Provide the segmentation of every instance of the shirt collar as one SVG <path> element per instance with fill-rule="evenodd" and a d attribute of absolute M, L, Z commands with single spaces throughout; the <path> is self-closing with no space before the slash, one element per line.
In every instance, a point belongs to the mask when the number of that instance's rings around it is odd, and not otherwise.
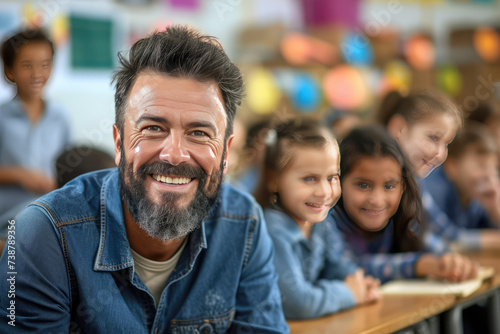
<path fill-rule="evenodd" d="M 272 224 L 279 225 L 280 232 L 286 233 L 287 239 L 294 243 L 300 242 L 302 240 L 306 240 L 306 238 L 299 226 L 290 216 L 282 211 L 274 209 L 268 209 L 268 214 L 266 218 L 267 225 Z"/>
<path fill-rule="evenodd" d="M 117 167 L 104 181 L 101 188 L 100 199 L 100 239 L 98 252 L 94 264 L 94 270 L 99 271 L 116 271 L 132 267 L 133 261 L 124 223 L 123 208 L 120 196 L 118 182 L 119 184 L 118 169 Z M 199 229 L 192 232 L 188 244 L 190 256 L 190 263 L 192 266 L 202 248 L 208 248 L 207 242 L 205 224 L 205 220 Z"/>

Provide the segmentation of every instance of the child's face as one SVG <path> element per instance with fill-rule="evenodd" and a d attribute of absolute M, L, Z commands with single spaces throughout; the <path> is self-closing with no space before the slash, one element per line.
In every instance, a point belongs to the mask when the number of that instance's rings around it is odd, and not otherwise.
<path fill-rule="evenodd" d="M 50 76 L 52 65 L 52 51 L 49 44 L 45 42 L 31 42 L 21 46 L 11 69 L 7 69 L 6 73 L 8 78 L 16 84 L 19 95 L 31 96 L 36 95 L 40 95 Z"/>
<path fill-rule="evenodd" d="M 322 148 L 298 147 L 293 148 L 293 156 L 289 166 L 277 179 L 277 191 L 280 197 L 280 201 L 283 208 L 299 225 L 306 223 L 317 223 L 323 221 L 326 217 L 331 207 L 336 203 L 340 196 L 341 192 L 339 177 L 339 152 L 337 147 L 331 143 Z"/>
<path fill-rule="evenodd" d="M 457 159 L 451 159 L 446 164 L 446 168 L 449 178 L 456 186 L 462 200 L 465 204 L 469 201 L 471 196 L 480 196 L 492 191 L 494 186 L 498 180 L 498 169 L 499 165 L 498 156 L 493 153 L 481 153 L 472 147 L 468 147 L 462 156 Z"/>
<path fill-rule="evenodd" d="M 428 176 L 432 171 L 446 160 L 448 153 L 448 146 L 456 136 L 457 126 L 456 122 L 451 115 L 444 114 L 439 116 L 410 125 L 406 123 L 402 132 L 396 138 L 398 143 L 410 162 L 417 177 L 422 179 Z"/>
<path fill-rule="evenodd" d="M 404 189 L 401 173 L 401 167 L 394 158 L 386 157 L 381 157 L 377 158 L 362 158 L 343 179 L 342 184 L 342 188 L 343 204 L 347 214 L 361 229 L 372 232 L 381 230 L 385 227 L 390 219 L 397 211 Z"/>

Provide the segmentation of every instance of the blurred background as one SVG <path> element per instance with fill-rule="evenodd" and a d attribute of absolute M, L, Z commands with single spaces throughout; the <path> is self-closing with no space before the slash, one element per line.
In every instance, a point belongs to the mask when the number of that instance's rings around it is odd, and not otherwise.
<path fill-rule="evenodd" d="M 465 112 L 472 110 L 481 102 L 495 100 L 495 82 L 500 81 L 500 2 L 496 0 L 278 0 L 42 0 L 38 1 L 0 0 L 0 37 L 4 39 L 23 26 L 40 26 L 49 31 L 56 46 L 55 64 L 45 95 L 66 108 L 71 123 L 73 139 L 76 143 L 93 145 L 113 153 L 112 126 L 114 122 L 113 88 L 111 82 L 117 52 L 128 49 L 133 42 L 155 29 L 161 30 L 172 24 L 189 24 L 208 34 L 218 37 L 230 57 L 243 70 L 247 95 L 238 117 L 240 126 L 247 128 L 261 121 L 297 114 L 323 119 L 329 125 L 338 121 L 355 122 L 370 116 L 385 93 L 394 89 L 404 93 L 424 88 L 440 89 L 455 99 Z M 3 80 L 0 85 L 0 101 L 11 99 L 14 93 L 14 88 Z"/>

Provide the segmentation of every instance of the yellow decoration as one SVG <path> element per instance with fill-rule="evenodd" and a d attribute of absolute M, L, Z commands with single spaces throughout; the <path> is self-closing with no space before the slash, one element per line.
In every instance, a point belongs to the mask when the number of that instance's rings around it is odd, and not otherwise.
<path fill-rule="evenodd" d="M 270 71 L 263 69 L 257 69 L 250 74 L 247 80 L 247 101 L 248 105 L 252 111 L 258 114 L 268 114 L 275 111 L 281 99 L 281 93 L 274 77 Z"/>
<path fill-rule="evenodd" d="M 396 90 L 404 94 L 406 94 L 409 90 L 411 82 L 411 72 L 407 65 L 400 61 L 392 61 L 387 64 L 384 69 L 385 81 L 384 86 L 381 92 L 383 94 L 391 90 Z"/>
<path fill-rule="evenodd" d="M 62 15 L 57 15 L 53 21 L 51 27 L 53 40 L 56 45 L 60 45 L 65 43 L 68 41 L 69 33 L 69 21 L 67 17 Z"/>
<path fill-rule="evenodd" d="M 453 66 L 449 65 L 439 69 L 438 76 L 438 83 L 442 90 L 448 94 L 453 97 L 457 96 L 462 90 L 462 78 L 461 74 L 457 68 Z"/>

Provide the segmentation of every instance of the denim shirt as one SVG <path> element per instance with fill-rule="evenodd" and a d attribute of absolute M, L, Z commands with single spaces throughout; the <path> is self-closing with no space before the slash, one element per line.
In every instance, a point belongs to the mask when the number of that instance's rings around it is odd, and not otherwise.
<path fill-rule="evenodd" d="M 416 278 L 415 267 L 422 254 L 421 252 L 390 253 L 393 243 L 393 234 L 394 228 L 392 219 L 388 222 L 387 226 L 374 237 L 369 239 L 363 236 L 356 224 L 350 218 L 340 204 L 339 204 L 330 211 L 330 223 L 335 224 L 342 234 L 345 246 L 347 251 L 346 255 L 350 257 L 365 270 L 365 273 L 380 279 L 382 283 L 395 279 L 406 278 Z"/>
<path fill-rule="evenodd" d="M 333 225 L 322 222 L 312 226 L 310 238 L 306 238 L 297 223 L 289 216 L 283 212 L 272 209 L 265 209 L 265 216 L 267 225 L 276 250 L 275 264 L 279 277 L 279 285 L 282 296 L 283 309 L 287 318 L 301 319 L 318 317 L 355 306 L 355 300 L 351 291 L 343 281 L 347 275 L 353 273 L 358 267 L 342 255 L 343 250 L 341 242 L 336 239 L 337 234 L 332 231 Z"/>
<path fill-rule="evenodd" d="M 480 249 L 480 229 L 487 228 L 494 228 L 495 226 L 490 220 L 486 211 L 477 200 L 473 199 L 466 208 L 462 206 L 458 195 L 458 191 L 446 175 L 444 169 L 441 165 L 425 179 L 419 181 L 422 195 L 422 201 L 428 217 L 428 224 L 430 229 L 435 233 L 441 236 L 448 242 L 457 241 L 464 247 L 470 249 Z"/>
<path fill-rule="evenodd" d="M 126 234 L 118 185 L 118 170 L 114 169 L 87 174 L 72 181 L 62 188 L 46 195 L 33 203 L 18 216 L 14 224 L 15 236 L 15 298 L 6 298 L 11 282 L 7 281 L 7 244 L 0 262 L 1 273 L 0 280 L 0 333 L 26 332 L 55 333 L 82 332 L 87 333 L 222 333 L 230 332 L 287 333 L 288 328 L 283 315 L 273 262 L 274 250 L 263 220 L 262 211 L 253 199 L 229 185 L 223 185 L 219 203 L 213 207 L 208 218 L 202 222 L 201 228 L 192 232 L 177 264 L 169 279 L 157 306 L 149 290 L 134 271 L 134 264 Z M 13 299 L 15 303 L 15 328 L 9 325 L 11 311 L 7 310 Z"/>

